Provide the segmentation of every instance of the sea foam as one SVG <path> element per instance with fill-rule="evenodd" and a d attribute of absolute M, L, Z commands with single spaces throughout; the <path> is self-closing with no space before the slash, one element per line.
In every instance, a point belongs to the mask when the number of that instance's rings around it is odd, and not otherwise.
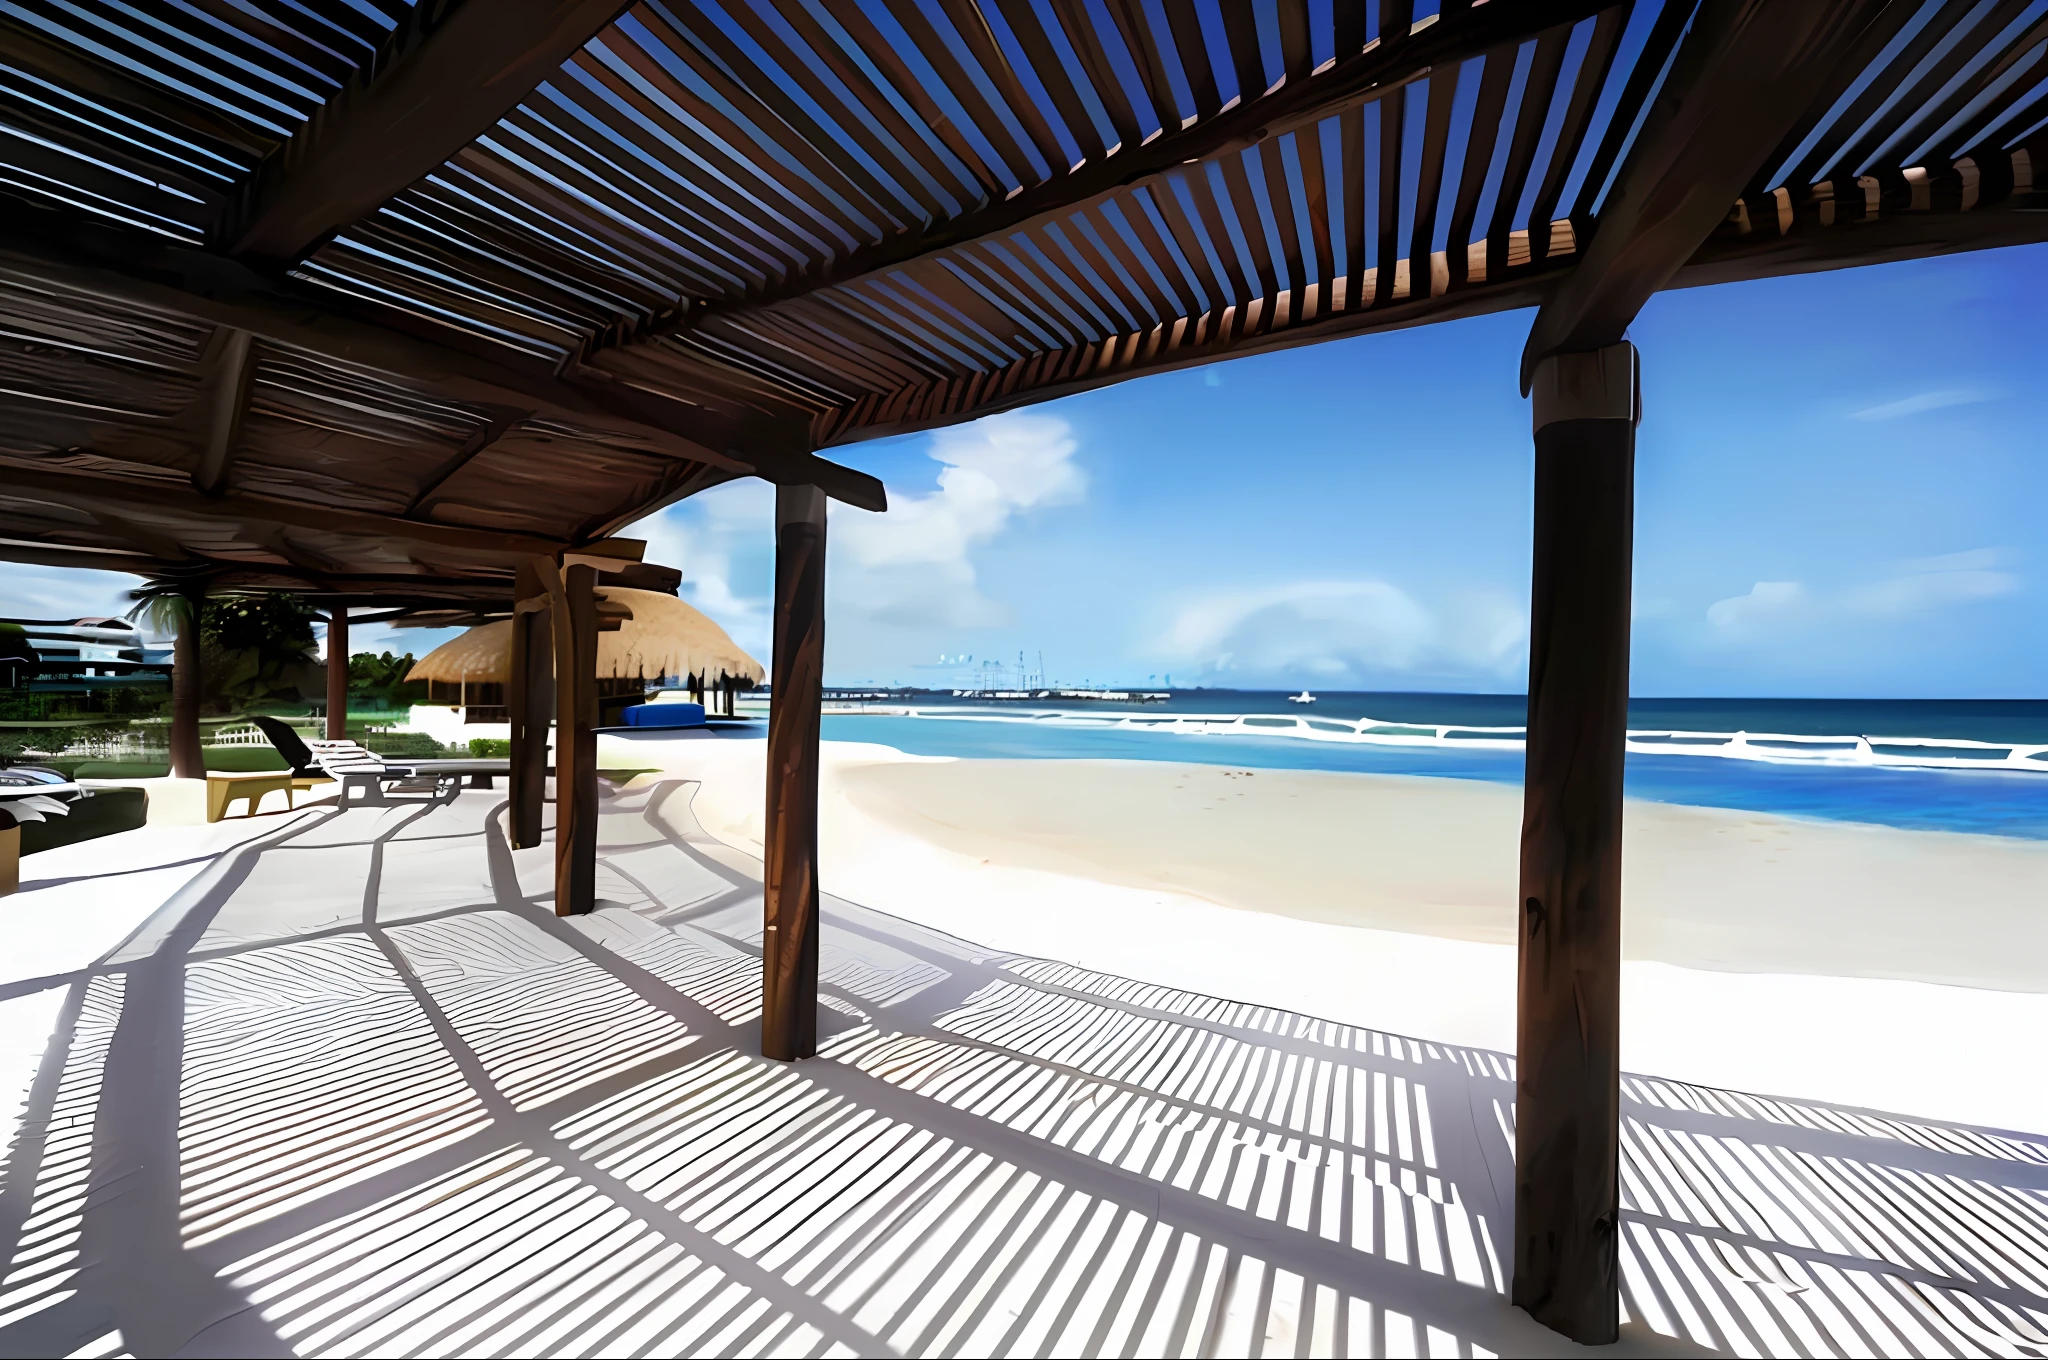
<path fill-rule="evenodd" d="M 827 711 L 957 722 L 976 722 L 1157 733 L 1192 738 L 1260 737 L 1355 745 L 1513 751 L 1525 749 L 1525 726 L 1450 725 L 1273 714 L 1173 714 L 1089 712 L 1060 709 L 987 709 L 863 704 L 843 707 L 828 705 Z M 1858 734 L 1824 735 L 1737 731 L 1728 732 L 1644 729 L 1627 732 L 1627 749 L 1630 753 L 1745 761 L 1777 765 L 1926 770 L 2023 772 L 2048 776 L 2048 744 L 1986 742 L 1962 739 Z"/>

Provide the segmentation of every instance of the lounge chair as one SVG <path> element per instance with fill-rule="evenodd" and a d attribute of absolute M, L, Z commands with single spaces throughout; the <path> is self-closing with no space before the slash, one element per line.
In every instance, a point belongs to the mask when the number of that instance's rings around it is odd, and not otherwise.
<path fill-rule="evenodd" d="M 295 790 L 300 790 L 330 778 L 321 768 L 315 754 L 296 730 L 278 718 L 267 716 L 252 716 L 248 721 L 259 729 L 277 752 L 286 762 L 293 777 Z"/>
<path fill-rule="evenodd" d="M 450 772 L 425 772 L 410 766 L 387 765 L 382 757 L 353 742 L 316 740 L 307 745 L 321 773 L 342 785 L 336 804 L 341 807 L 388 804 L 391 793 L 426 794 L 436 799 L 450 794 L 458 787 L 458 777 Z"/>
<path fill-rule="evenodd" d="M 248 720 L 263 733 L 287 764 L 295 777 L 295 790 L 329 778 L 314 747 L 324 748 L 335 744 L 316 740 L 310 745 L 288 724 L 274 717 L 254 716 Z M 412 761 L 400 772 L 394 767 L 384 767 L 390 778 L 467 776 L 472 788 L 490 788 L 493 777 L 510 775 L 510 760 L 503 758 L 457 758 Z M 380 759 L 354 743 L 342 742 L 340 746 L 358 751 L 373 760 Z"/>

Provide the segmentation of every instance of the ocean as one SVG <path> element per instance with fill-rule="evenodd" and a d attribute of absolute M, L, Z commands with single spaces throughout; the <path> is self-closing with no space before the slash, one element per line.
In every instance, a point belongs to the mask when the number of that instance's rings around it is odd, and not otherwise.
<path fill-rule="evenodd" d="M 1649 699 L 1631 703 L 1630 729 L 1673 751 L 1710 747 L 1712 755 L 1630 750 L 1624 771 L 1628 796 L 1657 801 L 1889 826 L 2048 840 L 2048 760 L 2030 759 L 2029 747 L 2048 746 L 2048 701 Z M 1520 784 L 1524 765 L 1517 734 L 1474 730 L 1519 727 L 1526 715 L 1522 696 L 1396 693 L 1318 693 L 1314 705 L 1296 705 L 1279 691 L 1176 691 L 1167 702 L 1147 704 L 1035 702 L 997 705 L 919 695 L 913 717 L 900 702 L 824 718 L 825 739 L 881 743 L 913 754 L 970 758 L 1143 759 L 1248 767 L 1431 776 Z M 1947 761 L 1977 768 L 1902 768 L 1873 762 Z M 1860 744 L 1798 742 L 1800 738 L 1865 738 Z M 1705 734 L 1752 733 L 1753 746 Z M 1360 738 L 1355 730 L 1366 718 L 1385 726 Z M 1232 719 L 1226 723 L 1189 723 L 1196 716 Z M 1302 721 L 1276 733 L 1282 715 Z M 1989 743 L 1989 749 L 1939 743 Z"/>

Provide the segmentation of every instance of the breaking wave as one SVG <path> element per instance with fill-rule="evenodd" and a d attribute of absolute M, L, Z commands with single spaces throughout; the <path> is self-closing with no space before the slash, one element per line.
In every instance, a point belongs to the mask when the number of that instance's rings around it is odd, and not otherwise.
<path fill-rule="evenodd" d="M 1142 732 L 1196 739 L 1275 738 L 1353 745 L 1511 751 L 1523 750 L 1525 727 L 1449 725 L 1272 714 L 1173 714 L 1083 712 L 1061 709 L 983 709 L 863 704 L 835 711 L 958 722 L 974 722 Z M 1627 751 L 1636 754 L 1744 761 L 1777 765 L 1890 769 L 2021 772 L 2048 776 L 2048 744 L 1986 742 L 1966 739 L 1858 734 L 1822 735 L 1738 731 L 1728 732 L 1644 729 L 1627 732 Z"/>

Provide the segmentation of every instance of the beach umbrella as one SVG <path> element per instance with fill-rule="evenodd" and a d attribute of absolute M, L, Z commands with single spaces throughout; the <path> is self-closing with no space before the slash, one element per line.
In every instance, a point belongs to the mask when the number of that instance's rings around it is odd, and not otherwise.
<path fill-rule="evenodd" d="M 597 678 L 657 678 L 675 676 L 729 677 L 757 684 L 766 677 L 761 664 L 737 646 L 717 623 L 676 597 L 653 591 L 601 586 L 595 590 L 601 612 L 617 617 L 625 611 L 619 629 L 598 634 Z M 505 683 L 509 678 L 512 644 L 512 621 L 500 620 L 473 627 L 416 662 L 405 679 L 459 683 Z"/>

